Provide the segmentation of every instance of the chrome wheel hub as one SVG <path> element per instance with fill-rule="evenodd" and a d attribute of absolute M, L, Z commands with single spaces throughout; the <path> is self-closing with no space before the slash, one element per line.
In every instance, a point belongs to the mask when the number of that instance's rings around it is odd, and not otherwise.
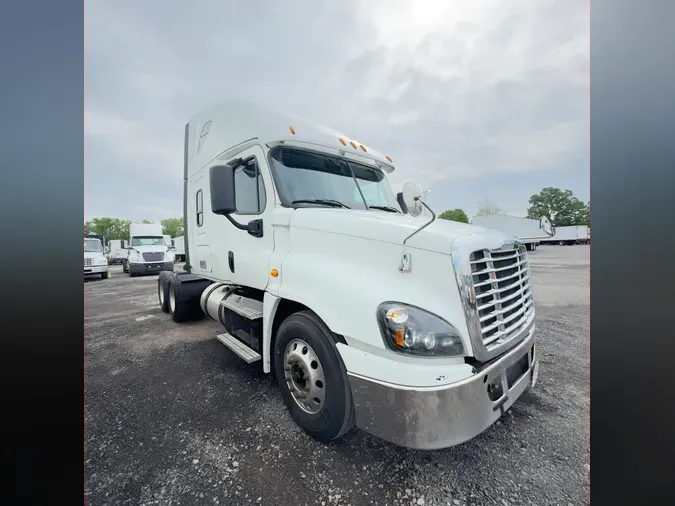
<path fill-rule="evenodd" d="M 287 387 L 298 406 L 306 412 L 312 414 L 319 413 L 325 401 L 326 391 L 324 372 L 318 357 L 310 345 L 300 339 L 292 339 L 286 347 L 284 358 L 284 370 Z"/>

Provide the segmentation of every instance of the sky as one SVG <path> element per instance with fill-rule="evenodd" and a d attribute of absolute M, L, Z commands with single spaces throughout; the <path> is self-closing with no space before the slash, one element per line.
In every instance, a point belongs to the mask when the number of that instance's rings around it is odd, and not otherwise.
<path fill-rule="evenodd" d="M 223 1 L 145 0 L 141 2 L 99 0 L 85 4 L 85 218 L 104 216 L 155 221 L 182 215 L 183 126 L 193 114 L 227 98 L 239 98 L 291 111 L 340 131 L 392 157 L 397 168 L 389 180 L 397 186 L 409 180 L 430 191 L 426 201 L 438 212 L 461 207 L 471 217 L 486 198 L 509 214 L 525 216 L 529 197 L 548 185 L 571 190 L 583 201 L 589 201 L 589 110 L 590 66 L 589 5 L 587 0 L 345 0 Z"/>

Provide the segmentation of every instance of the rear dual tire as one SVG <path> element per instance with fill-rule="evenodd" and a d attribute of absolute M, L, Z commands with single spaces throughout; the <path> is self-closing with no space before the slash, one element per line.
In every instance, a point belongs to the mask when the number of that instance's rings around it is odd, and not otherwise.
<path fill-rule="evenodd" d="M 168 271 L 163 271 L 159 273 L 157 285 L 158 294 L 158 298 L 161 310 L 165 313 L 170 313 L 169 300 L 169 280 L 173 273 Z"/>
<path fill-rule="evenodd" d="M 355 423 L 355 414 L 351 392 L 346 369 L 340 357 L 333 334 L 317 315 L 310 311 L 302 311 L 287 318 L 280 326 L 276 336 L 274 348 L 274 368 L 284 401 L 293 419 L 309 435 L 320 442 L 327 443 L 339 438 L 351 429 Z"/>

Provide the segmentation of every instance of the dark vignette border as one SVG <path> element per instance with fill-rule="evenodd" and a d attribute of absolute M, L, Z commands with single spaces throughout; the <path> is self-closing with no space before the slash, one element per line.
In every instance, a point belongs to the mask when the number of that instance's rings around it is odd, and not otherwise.
<path fill-rule="evenodd" d="M 51 504 L 58 500 L 75 505 L 83 498 L 84 447 L 83 382 L 83 290 L 81 283 L 79 243 L 83 228 L 83 96 L 83 3 L 70 0 L 6 0 L 0 9 L 0 93 L 2 105 L 0 119 L 0 165 L 2 169 L 0 188 L 0 254 L 2 269 L 0 312 L 4 324 L 0 334 L 3 346 L 2 360 L 3 476 L 1 504 Z"/>
<path fill-rule="evenodd" d="M 648 504 L 661 504 L 669 495 L 673 453 L 673 412 L 669 373 L 673 367 L 672 282 L 675 276 L 673 223 L 675 179 L 675 77 L 672 64 L 675 35 L 671 27 L 675 5 L 667 0 L 593 0 L 591 8 L 592 87 L 591 96 L 591 187 L 593 200 L 592 283 L 592 451 L 594 470 L 591 486 L 593 499 L 618 504 L 636 500 Z M 1 491 L 22 504 L 47 504 L 56 497 L 78 500 L 83 492 L 83 438 L 82 337 L 83 293 L 80 283 L 78 242 L 83 216 L 79 198 L 83 195 L 83 6 L 81 2 L 37 0 L 5 1 L 0 18 L 0 90 L 4 103 L 0 134 L 0 158 L 4 182 L 0 186 L 2 288 L 3 342 L 3 414 L 6 421 L 4 455 L 10 469 Z"/>
<path fill-rule="evenodd" d="M 591 219 L 593 226 L 591 253 L 591 363 L 591 430 L 593 473 L 591 480 L 591 495 L 594 500 L 609 504 L 666 504 L 672 493 L 674 407 L 669 373 L 674 369 L 675 334 L 672 329 L 675 239 L 675 104 L 674 33 L 671 21 L 675 15 L 675 3 L 664 0 L 645 2 L 634 0 L 592 0 L 591 5 Z"/>

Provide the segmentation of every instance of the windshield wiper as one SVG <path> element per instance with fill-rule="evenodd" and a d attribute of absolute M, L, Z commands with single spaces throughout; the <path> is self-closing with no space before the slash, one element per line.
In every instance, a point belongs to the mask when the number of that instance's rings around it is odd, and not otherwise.
<path fill-rule="evenodd" d="M 328 199 L 302 199 L 298 200 L 294 200 L 291 204 L 306 203 L 313 203 L 327 205 L 333 207 L 340 208 L 344 208 L 351 209 L 350 207 L 343 203 L 336 200 Z"/>
<path fill-rule="evenodd" d="M 387 206 L 372 205 L 368 205 L 369 210 L 370 209 L 376 209 L 395 213 L 399 213 L 399 211 L 393 207 Z"/>

